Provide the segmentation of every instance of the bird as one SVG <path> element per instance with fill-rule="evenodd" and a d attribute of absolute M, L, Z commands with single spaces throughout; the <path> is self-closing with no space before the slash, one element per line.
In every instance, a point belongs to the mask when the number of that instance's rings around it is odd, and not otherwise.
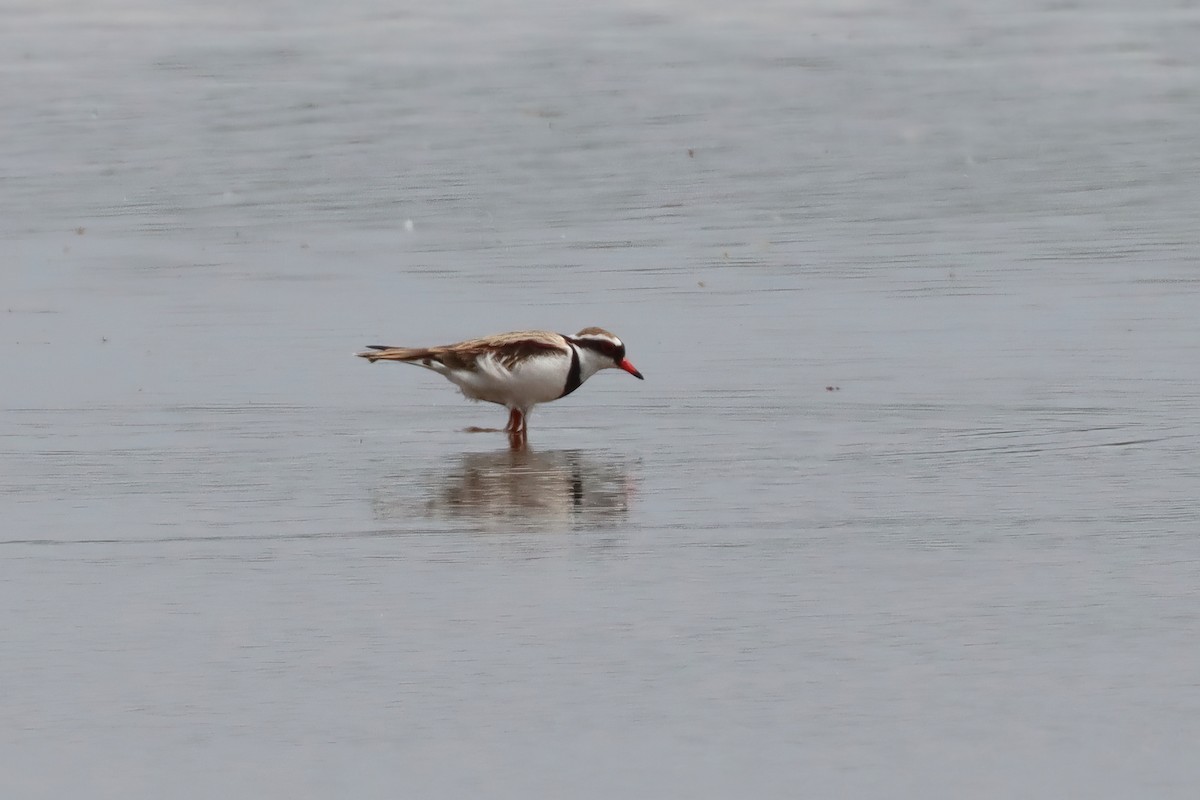
<path fill-rule="evenodd" d="M 559 399 L 572 393 L 585 381 L 600 370 L 611 368 L 621 369 L 640 380 L 645 378 L 626 357 L 626 346 L 617 336 L 599 327 L 586 327 L 573 336 L 541 330 L 517 331 L 478 338 L 447 345 L 423 348 L 373 345 L 355 355 L 371 361 L 392 361 L 417 365 L 441 374 L 457 386 L 468 399 L 499 404 L 509 409 L 509 419 L 504 431 L 515 437 L 524 437 L 528 429 L 528 416 L 535 405 Z"/>

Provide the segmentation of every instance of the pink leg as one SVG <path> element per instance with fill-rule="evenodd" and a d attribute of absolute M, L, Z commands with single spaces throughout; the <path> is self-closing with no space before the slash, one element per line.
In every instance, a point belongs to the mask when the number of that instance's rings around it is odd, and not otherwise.
<path fill-rule="evenodd" d="M 522 411 L 514 409 L 510 413 L 510 417 L 508 425 L 505 430 L 509 435 L 509 439 L 510 445 L 513 450 L 520 450 L 524 449 L 526 444 L 527 422 L 527 417 Z"/>

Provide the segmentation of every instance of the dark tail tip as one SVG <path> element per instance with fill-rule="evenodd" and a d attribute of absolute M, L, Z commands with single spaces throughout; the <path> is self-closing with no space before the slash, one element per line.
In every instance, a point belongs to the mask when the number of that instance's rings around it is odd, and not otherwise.
<path fill-rule="evenodd" d="M 366 359 L 372 363 L 377 360 L 377 356 L 376 352 L 357 352 L 355 355 Z M 389 349 L 387 346 L 374 345 L 367 346 L 367 351 L 381 351 Z"/>

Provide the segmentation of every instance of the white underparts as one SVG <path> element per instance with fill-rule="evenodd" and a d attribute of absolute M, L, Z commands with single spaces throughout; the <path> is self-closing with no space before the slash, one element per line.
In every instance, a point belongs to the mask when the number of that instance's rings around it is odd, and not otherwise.
<path fill-rule="evenodd" d="M 438 371 L 458 386 L 467 398 L 495 403 L 526 412 L 535 405 L 556 399 L 561 395 L 570 366 L 570 356 L 556 353 L 542 356 L 534 356 L 517 363 L 511 371 L 492 356 L 485 355 L 476 359 L 476 370 L 453 370 L 440 365 Z"/>

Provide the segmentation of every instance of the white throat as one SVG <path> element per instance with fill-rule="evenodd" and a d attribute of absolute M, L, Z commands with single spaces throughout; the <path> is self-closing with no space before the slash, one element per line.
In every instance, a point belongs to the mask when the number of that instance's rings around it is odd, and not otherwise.
<path fill-rule="evenodd" d="M 600 353 L 590 349 L 573 345 L 579 355 L 580 371 L 580 383 L 585 381 L 602 369 L 614 366 L 613 361 Z"/>

